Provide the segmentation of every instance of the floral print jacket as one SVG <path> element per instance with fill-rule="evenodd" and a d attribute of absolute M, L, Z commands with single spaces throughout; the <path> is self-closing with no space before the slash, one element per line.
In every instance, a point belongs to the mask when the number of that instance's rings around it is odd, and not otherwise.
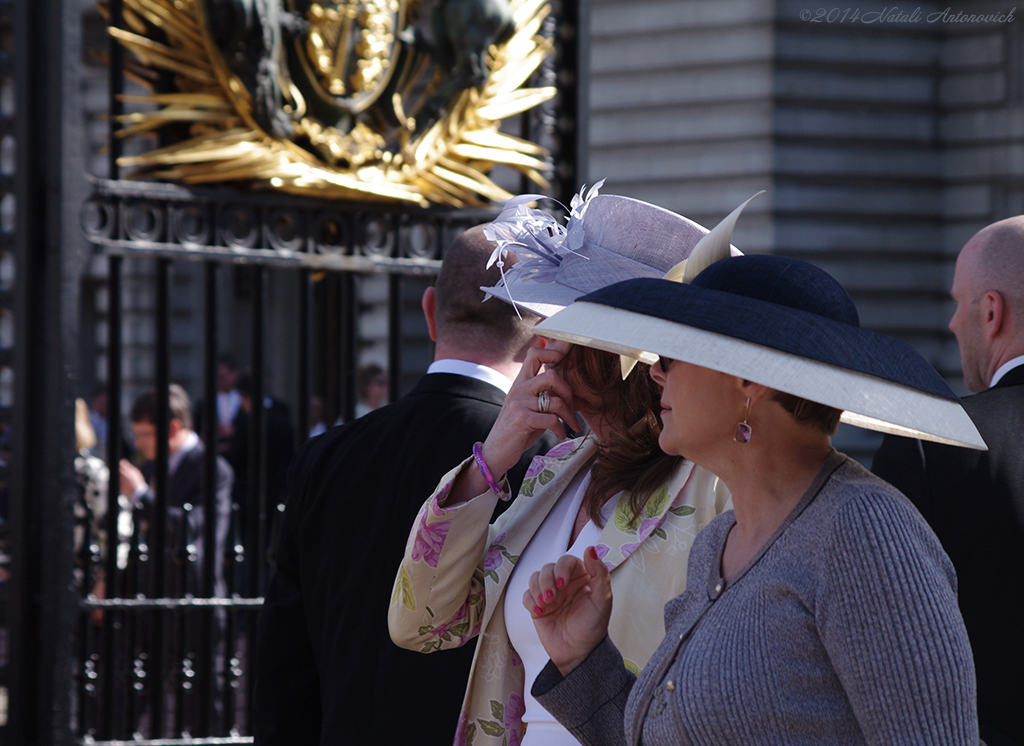
<path fill-rule="evenodd" d="M 420 510 L 409 537 L 404 558 L 397 575 L 388 613 L 391 637 L 399 646 L 427 653 L 462 645 L 479 635 L 454 746 L 519 746 L 523 733 L 525 676 L 522 663 L 509 641 L 504 622 L 504 593 L 511 571 L 528 542 L 575 475 L 596 455 L 597 445 L 590 435 L 560 444 L 533 461 L 514 504 L 491 525 L 487 524 L 498 497 L 489 491 L 449 510 L 439 507 L 438 499 L 446 495 L 462 469 L 476 467 L 471 457 L 443 477 L 438 488 Z M 620 498 L 595 547 L 611 571 L 614 600 L 609 633 L 630 667 L 638 673 L 664 637 L 663 604 L 681 593 L 685 586 L 688 552 L 697 534 L 713 517 L 732 506 L 728 492 L 714 475 L 686 461 L 650 499 L 640 520 L 633 522 L 626 495 Z"/>

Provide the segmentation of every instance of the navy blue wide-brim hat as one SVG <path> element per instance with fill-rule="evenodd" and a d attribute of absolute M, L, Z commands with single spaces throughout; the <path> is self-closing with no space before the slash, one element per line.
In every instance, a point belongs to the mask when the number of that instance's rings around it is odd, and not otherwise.
<path fill-rule="evenodd" d="M 860 328 L 857 310 L 845 289 L 825 271 L 801 260 L 768 255 L 725 258 L 705 268 L 689 285 L 658 279 L 635 279 L 616 283 L 584 296 L 534 328 L 540 334 L 629 356 L 652 364 L 661 355 L 738 376 L 799 397 L 843 410 L 843 422 L 875 430 L 985 450 L 985 443 L 956 396 L 930 364 L 905 342 Z"/>

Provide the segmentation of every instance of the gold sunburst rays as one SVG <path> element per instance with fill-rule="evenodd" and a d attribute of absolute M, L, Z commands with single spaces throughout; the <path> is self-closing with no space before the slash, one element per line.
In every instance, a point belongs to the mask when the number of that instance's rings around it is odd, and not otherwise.
<path fill-rule="evenodd" d="M 527 88 L 528 81 L 551 51 L 551 45 L 539 32 L 551 9 L 545 0 L 510 0 L 517 30 L 505 44 L 488 50 L 489 78 L 481 88 L 464 90 L 436 122 L 421 132 L 411 127 L 438 81 L 437 72 L 417 57 L 396 83 L 398 125 L 385 132 L 370 132 L 361 121 L 348 135 L 324 126 L 317 129 L 317 137 L 335 136 L 330 152 L 342 155 L 333 164 L 289 140 L 274 136 L 253 125 L 252 102 L 244 86 L 228 71 L 203 23 L 201 0 L 124 0 L 125 29 L 110 29 L 111 34 L 133 55 L 142 72 L 172 74 L 176 92 L 122 97 L 125 102 L 142 109 L 121 115 L 120 137 L 151 135 L 169 125 L 190 128 L 192 136 L 175 144 L 119 159 L 119 163 L 139 178 L 156 178 L 191 184 L 239 181 L 292 193 L 353 200 L 396 201 L 461 207 L 508 199 L 511 195 L 488 176 L 496 164 L 515 169 L 545 189 L 551 166 L 545 148 L 500 131 L 501 121 L 550 100 L 557 92 L 554 87 Z M 362 148 L 360 156 L 342 161 L 347 149 Z M 135 76 L 146 84 L 150 75 Z"/>

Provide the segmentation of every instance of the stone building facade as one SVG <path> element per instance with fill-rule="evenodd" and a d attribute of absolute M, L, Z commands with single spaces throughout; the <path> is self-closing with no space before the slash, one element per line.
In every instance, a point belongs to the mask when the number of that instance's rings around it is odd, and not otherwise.
<path fill-rule="evenodd" d="M 923 3 L 905 7 L 889 3 L 830 4 L 805 0 L 592 0 L 589 180 L 607 177 L 606 190 L 649 200 L 711 226 L 752 193 L 764 188 L 768 193 L 749 205 L 737 227 L 733 241 L 742 251 L 787 254 L 817 263 L 842 281 L 856 301 L 864 327 L 907 339 L 963 394 L 956 341 L 946 327 L 953 308 L 948 293 L 957 251 L 974 232 L 989 223 L 1024 211 L 1024 117 L 1021 46 L 1024 20 L 1005 2 Z M 836 444 L 862 460 L 870 459 L 877 437 L 851 428 L 841 431 Z"/>

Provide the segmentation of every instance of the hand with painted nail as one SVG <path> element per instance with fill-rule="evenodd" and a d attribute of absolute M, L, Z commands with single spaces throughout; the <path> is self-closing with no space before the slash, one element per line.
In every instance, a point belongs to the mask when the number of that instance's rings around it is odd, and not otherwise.
<path fill-rule="evenodd" d="M 539 345 L 529 350 L 518 375 L 506 397 L 500 413 L 480 449 L 480 457 L 498 482 L 549 429 L 560 439 L 568 437 L 563 422 L 578 430 L 584 427 L 573 412 L 573 390 L 556 369 L 570 347 L 567 343 L 539 341 Z M 487 482 L 478 469 L 468 469 L 461 474 L 447 495 L 437 501 L 443 507 L 451 507 L 464 503 L 489 489 Z"/>
<path fill-rule="evenodd" d="M 528 591 L 524 594 L 523 603 L 530 612 L 539 637 L 552 661 L 564 676 L 581 663 L 606 636 L 612 607 L 612 595 L 609 570 L 597 556 L 593 546 L 584 551 L 584 560 L 566 554 L 553 564 L 548 564 L 531 576 Z"/>

